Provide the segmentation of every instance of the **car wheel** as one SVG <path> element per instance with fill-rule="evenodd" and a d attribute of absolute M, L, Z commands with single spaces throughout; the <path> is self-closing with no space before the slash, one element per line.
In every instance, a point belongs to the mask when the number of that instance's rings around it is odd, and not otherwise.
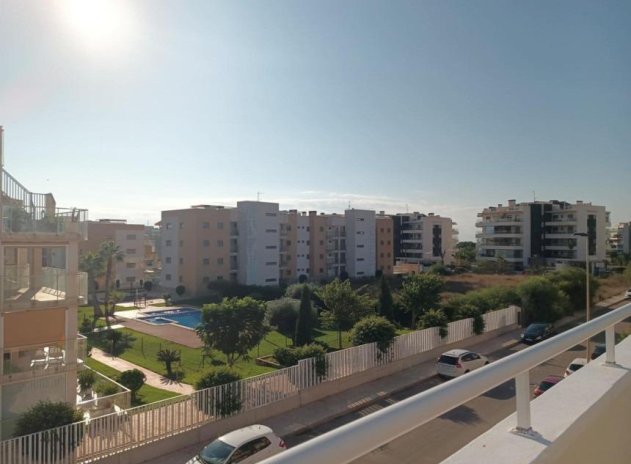
<path fill-rule="evenodd" d="M 488 365 L 489 363 L 488 359 L 484 364 L 484 365 Z"/>
<path fill-rule="evenodd" d="M 466 369 L 468 370 L 465 370 L 464 374 L 465 372 L 465 374 L 470 372 L 470 370 Z"/>

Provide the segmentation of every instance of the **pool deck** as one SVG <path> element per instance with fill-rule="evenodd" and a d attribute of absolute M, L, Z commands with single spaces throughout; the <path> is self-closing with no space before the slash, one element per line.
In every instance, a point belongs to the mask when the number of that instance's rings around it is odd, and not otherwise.
<path fill-rule="evenodd" d="M 190 329 L 174 324 L 167 324 L 155 325 L 137 320 L 137 318 L 145 315 L 150 312 L 157 312 L 182 308 L 180 306 L 160 307 L 147 306 L 146 308 L 123 311 L 119 311 L 114 314 L 120 324 L 127 328 L 151 335 L 192 348 L 199 348 L 204 345 L 197 335 L 194 330 Z"/>

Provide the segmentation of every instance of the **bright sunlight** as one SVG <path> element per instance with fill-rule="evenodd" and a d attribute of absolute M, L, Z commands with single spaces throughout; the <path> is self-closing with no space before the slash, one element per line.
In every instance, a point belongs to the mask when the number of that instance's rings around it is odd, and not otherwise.
<path fill-rule="evenodd" d="M 62 19 L 70 31 L 74 33 L 76 40 L 91 51 L 106 51 L 115 52 L 120 48 L 124 48 L 133 32 L 134 24 L 129 2 L 124 0 L 63 0 L 58 3 L 62 14 Z"/>

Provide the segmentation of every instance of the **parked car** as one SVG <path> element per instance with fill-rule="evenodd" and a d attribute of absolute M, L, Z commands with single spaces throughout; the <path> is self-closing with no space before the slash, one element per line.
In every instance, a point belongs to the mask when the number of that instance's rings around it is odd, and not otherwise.
<path fill-rule="evenodd" d="M 587 364 L 587 359 L 585 358 L 575 358 L 567 367 L 564 376 L 565 378 L 578 370 Z"/>
<path fill-rule="evenodd" d="M 555 333 L 554 329 L 552 324 L 546 323 L 532 323 L 527 327 L 521 335 L 521 340 L 523 343 L 532 344 L 539 342 L 554 335 Z"/>
<path fill-rule="evenodd" d="M 596 344 L 593 351 L 591 355 L 591 359 L 593 360 L 597 358 L 601 355 L 606 352 L 606 344 L 601 343 L 597 343 L 599 344 Z"/>
<path fill-rule="evenodd" d="M 462 349 L 455 349 L 444 353 L 440 356 L 437 362 L 436 367 L 438 375 L 442 377 L 456 377 L 469 372 L 490 363 L 487 357 L 474 352 Z"/>
<path fill-rule="evenodd" d="M 252 425 L 231 432 L 216 439 L 202 449 L 198 455 L 190 459 L 186 464 L 226 464 L 230 463 L 249 464 L 255 463 L 286 450 L 286 443 L 274 433 L 271 428 L 263 425 Z"/>
<path fill-rule="evenodd" d="M 631 298 L 631 288 L 627 290 L 625 294 L 626 299 L 627 298 Z"/>
<path fill-rule="evenodd" d="M 537 397 L 562 380 L 563 380 L 563 377 L 556 375 L 550 375 L 543 379 L 539 384 L 534 390 L 534 396 Z"/>

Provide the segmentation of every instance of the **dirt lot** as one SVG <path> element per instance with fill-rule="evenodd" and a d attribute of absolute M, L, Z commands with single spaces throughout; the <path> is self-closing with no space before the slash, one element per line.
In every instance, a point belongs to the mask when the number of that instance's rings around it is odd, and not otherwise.
<path fill-rule="evenodd" d="M 515 274 L 511 275 L 487 274 L 478 274 L 469 273 L 445 277 L 446 283 L 444 297 L 453 294 L 461 294 L 469 291 L 492 286 L 516 286 L 529 277 L 528 275 Z M 603 279 L 598 278 L 599 288 L 597 292 L 596 302 L 622 293 L 631 286 L 621 275 L 614 275 Z"/>

